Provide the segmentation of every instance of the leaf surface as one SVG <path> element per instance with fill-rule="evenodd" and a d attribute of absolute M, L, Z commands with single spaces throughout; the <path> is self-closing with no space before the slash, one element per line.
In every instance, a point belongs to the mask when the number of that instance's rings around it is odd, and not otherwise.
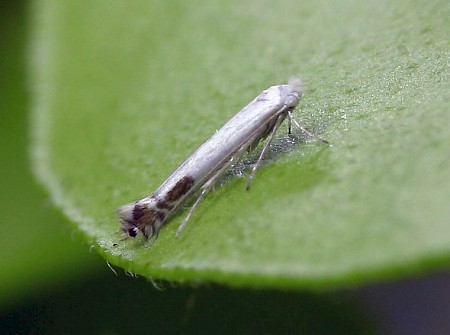
<path fill-rule="evenodd" d="M 283 1 L 276 4 L 266 1 L 189 2 L 139 1 L 131 4 L 43 0 L 37 2 L 33 42 L 34 128 L 34 160 L 38 176 L 48 188 L 54 200 L 108 261 L 149 278 L 214 281 L 233 285 L 285 287 L 323 287 L 398 276 L 449 265 L 450 233 L 448 200 L 450 193 L 449 132 L 449 4 L 445 1 L 381 1 L 371 3 L 348 0 L 334 4 L 327 1 Z M 115 208 L 153 192 L 187 156 L 265 88 L 286 82 L 291 75 L 300 75 L 305 86 L 297 117 L 302 123 L 334 145 L 327 147 L 312 141 L 290 139 L 282 127 L 249 192 L 245 192 L 245 180 L 235 171 L 201 204 L 180 239 L 173 234 L 186 214 L 187 205 L 162 231 L 156 244 L 146 249 L 142 240 L 122 240 Z M 244 163 L 250 166 L 255 154 Z"/>

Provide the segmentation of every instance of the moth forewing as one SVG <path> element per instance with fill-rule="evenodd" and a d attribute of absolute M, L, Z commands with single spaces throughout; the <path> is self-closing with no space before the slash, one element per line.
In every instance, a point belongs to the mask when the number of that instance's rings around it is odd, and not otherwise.
<path fill-rule="evenodd" d="M 247 189 L 249 188 L 255 173 L 277 129 L 286 117 L 298 127 L 309 135 L 310 133 L 298 124 L 292 116 L 292 110 L 297 106 L 302 93 L 302 81 L 298 78 L 292 78 L 287 85 L 281 85 L 273 86 L 265 90 L 226 123 L 209 139 L 204 143 L 177 168 L 162 184 L 155 192 L 144 198 L 119 208 L 118 214 L 122 222 L 122 231 L 131 237 L 136 237 L 141 232 L 146 239 L 153 237 L 155 240 L 161 228 L 169 220 L 188 198 L 200 190 L 200 194 L 179 228 L 176 235 L 180 234 L 188 222 L 199 203 L 214 185 L 218 178 L 225 173 L 232 164 L 237 162 L 245 152 L 253 150 L 261 140 L 268 138 L 256 163 L 253 168 L 248 180 Z"/>

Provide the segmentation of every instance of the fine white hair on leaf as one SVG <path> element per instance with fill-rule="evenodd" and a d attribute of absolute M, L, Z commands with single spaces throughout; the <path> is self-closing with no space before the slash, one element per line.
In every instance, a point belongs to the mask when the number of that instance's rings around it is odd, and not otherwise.
<path fill-rule="evenodd" d="M 108 261 L 106 261 L 106 263 L 110 270 L 117 276 L 118 276 L 117 272 L 116 271 Z"/>
<path fill-rule="evenodd" d="M 154 279 L 151 278 L 149 279 L 153 286 L 157 291 L 164 291 L 165 289 L 165 288 L 161 283 L 157 283 Z"/>
<path fill-rule="evenodd" d="M 302 93 L 302 89 L 303 85 L 301 79 L 298 77 L 291 77 L 288 83 L 291 88 L 294 92 L 298 92 L 299 94 L 300 97 Z"/>

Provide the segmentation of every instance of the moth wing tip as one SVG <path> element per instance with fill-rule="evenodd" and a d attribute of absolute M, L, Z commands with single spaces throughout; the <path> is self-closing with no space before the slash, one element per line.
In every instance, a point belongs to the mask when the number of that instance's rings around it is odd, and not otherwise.
<path fill-rule="evenodd" d="M 292 76 L 289 80 L 288 84 L 290 87 L 294 92 L 298 92 L 300 94 L 302 93 L 302 89 L 303 85 L 302 81 L 299 77 L 295 76 Z"/>

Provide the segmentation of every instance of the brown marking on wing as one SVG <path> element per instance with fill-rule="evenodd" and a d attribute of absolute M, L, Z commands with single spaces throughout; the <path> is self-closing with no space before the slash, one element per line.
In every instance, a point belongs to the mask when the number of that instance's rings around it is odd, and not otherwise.
<path fill-rule="evenodd" d="M 177 182 L 173 188 L 166 195 L 164 200 L 170 203 L 176 201 L 182 196 L 186 194 L 193 186 L 194 185 L 194 181 L 193 177 L 185 176 Z"/>
<path fill-rule="evenodd" d="M 142 205 L 135 205 L 133 212 L 133 219 L 136 223 L 135 225 L 140 231 L 144 231 L 145 227 L 149 225 L 154 225 L 157 220 L 163 222 L 166 216 L 164 212 L 155 210 Z"/>
<path fill-rule="evenodd" d="M 170 210 L 173 209 L 174 206 L 171 205 L 167 202 L 163 200 L 161 200 L 156 203 L 156 207 L 159 209 L 166 209 Z"/>

